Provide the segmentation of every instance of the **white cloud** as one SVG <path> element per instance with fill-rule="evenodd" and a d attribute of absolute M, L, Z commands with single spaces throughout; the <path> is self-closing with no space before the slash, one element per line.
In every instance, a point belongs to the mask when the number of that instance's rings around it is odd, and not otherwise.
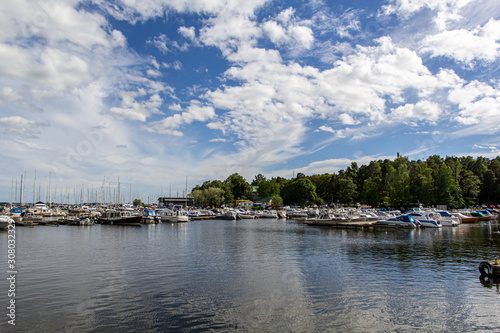
<path fill-rule="evenodd" d="M 441 112 L 440 106 L 435 103 L 424 100 L 414 104 L 406 104 L 395 109 L 392 113 L 395 121 L 400 122 L 419 121 L 432 123 L 436 123 L 439 119 Z"/>
<path fill-rule="evenodd" d="M 462 19 L 461 10 L 477 1 L 475 0 L 390 0 L 389 5 L 383 6 L 384 14 L 396 14 L 404 18 L 407 18 L 427 8 L 435 13 L 434 20 L 437 27 L 442 30 L 449 24 Z"/>
<path fill-rule="evenodd" d="M 285 29 L 276 22 L 274 21 L 268 21 L 263 23 L 263 30 L 264 32 L 274 44 L 279 46 L 280 45 L 284 43 L 288 40 Z"/>
<path fill-rule="evenodd" d="M 121 92 L 122 101 L 120 107 L 114 107 L 110 108 L 109 113 L 119 119 L 126 120 L 135 120 L 143 122 L 153 113 L 159 113 L 158 109 L 162 104 L 163 102 L 160 96 L 156 93 L 150 96 L 149 99 L 137 101 L 137 98 L 143 98 L 147 93 L 141 88 L 139 91 L 133 92 L 127 91 Z"/>
<path fill-rule="evenodd" d="M 4 44 L 0 44 L 0 75 L 5 78 L 7 77 L 15 81 L 18 80 L 26 84 L 37 86 L 44 91 L 51 93 L 59 93 L 77 86 L 90 82 L 93 77 L 87 62 L 78 56 L 69 54 L 57 49 L 51 48 L 46 48 L 39 50 L 39 55 L 33 54 L 33 50 L 26 49 L 18 46 Z"/>
<path fill-rule="evenodd" d="M 200 105 L 199 102 L 192 100 L 186 111 L 185 111 L 163 119 L 159 121 L 152 122 L 147 126 L 142 128 L 151 133 L 166 134 L 176 136 L 183 136 L 183 133 L 179 130 L 183 125 L 190 124 L 195 121 L 202 122 L 212 119 L 217 116 L 213 107 Z"/>
<path fill-rule="evenodd" d="M 42 127 L 47 127 L 49 124 L 40 123 L 33 120 L 29 120 L 22 117 L 16 116 L 6 117 L 0 118 L 0 127 L 4 133 L 17 136 L 32 138 L 36 138 L 41 134 L 40 129 Z"/>
<path fill-rule="evenodd" d="M 450 91 L 448 98 L 450 102 L 458 105 L 459 111 L 454 120 L 463 125 L 478 125 L 459 132 L 463 135 L 473 133 L 475 130 L 482 134 L 491 134 L 500 132 L 500 90 L 489 85 L 478 81 L 473 81 L 468 84 L 463 86 L 457 87 Z"/>
<path fill-rule="evenodd" d="M 310 21 L 298 21 L 294 16 L 294 11 L 292 8 L 288 8 L 277 15 L 276 20 L 270 20 L 263 23 L 262 26 L 263 33 L 277 46 L 286 45 L 291 48 L 297 53 L 297 48 L 302 49 L 310 49 L 314 41 L 314 37 L 312 29 L 306 25 L 310 25 Z"/>
<path fill-rule="evenodd" d="M 196 34 L 195 29 L 194 27 L 190 27 L 188 28 L 183 26 L 178 29 L 178 31 L 179 33 L 186 38 L 191 39 L 189 40 L 195 41 L 196 39 Z"/>
<path fill-rule="evenodd" d="M 339 115 L 339 119 L 341 120 L 342 124 L 347 125 L 354 125 L 358 123 L 351 115 L 344 113 L 343 113 Z"/>
<path fill-rule="evenodd" d="M 492 19 L 482 27 L 478 27 L 470 31 L 464 29 L 445 31 L 439 33 L 425 38 L 423 42 L 424 46 L 423 51 L 428 52 L 434 57 L 439 56 L 443 56 L 454 59 L 472 66 L 474 60 L 483 60 L 491 62 L 496 60 L 500 54 L 500 22 Z"/>
<path fill-rule="evenodd" d="M 36 37 L 43 38 L 51 46 L 62 43 L 68 48 L 80 47 L 84 49 L 88 49 L 97 45 L 103 47 L 109 51 L 114 46 L 124 46 L 125 41 L 123 36 L 120 32 L 115 30 L 109 33 L 103 29 L 107 23 L 104 17 L 96 13 L 75 9 L 76 1 L 69 0 L 65 1 L 51 1 L 19 0 L 11 3 L 3 1 L 0 5 L 0 17 L 2 33 L 0 38 L 0 42 L 13 41 L 17 35 L 26 38 Z"/>
<path fill-rule="evenodd" d="M 319 130 L 332 133 L 335 134 L 336 132 L 337 131 L 328 126 L 322 125 L 324 126 L 320 126 L 319 129 Z"/>
<path fill-rule="evenodd" d="M 6 101 L 17 101 L 21 99 L 21 97 L 19 93 L 12 88 L 10 87 L 5 87 L 0 90 L 0 104 Z"/>

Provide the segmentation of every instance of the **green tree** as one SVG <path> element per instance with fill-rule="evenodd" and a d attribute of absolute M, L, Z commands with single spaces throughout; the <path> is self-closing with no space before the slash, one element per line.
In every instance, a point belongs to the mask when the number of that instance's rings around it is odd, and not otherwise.
<path fill-rule="evenodd" d="M 460 184 L 462 191 L 464 202 L 467 207 L 470 207 L 476 203 L 481 190 L 481 182 L 479 178 L 473 172 L 469 170 L 465 170 L 462 175 L 461 179 L 461 184 Z"/>
<path fill-rule="evenodd" d="M 235 173 L 231 175 L 224 181 L 225 186 L 226 185 L 227 185 L 235 199 L 247 199 L 250 191 L 250 185 L 242 176 L 237 173 Z"/>
<path fill-rule="evenodd" d="M 222 188 L 212 187 L 202 189 L 196 189 L 192 191 L 192 195 L 195 201 L 195 205 L 199 206 L 203 206 L 220 207 L 225 201 L 224 196 L 225 192 Z"/>
<path fill-rule="evenodd" d="M 360 189 L 359 189 L 361 201 L 372 206 L 378 206 L 382 201 L 382 197 L 380 188 L 382 183 L 382 170 L 379 161 L 373 161 L 367 166 L 362 166 L 359 170 L 359 175 Z"/>
<path fill-rule="evenodd" d="M 411 201 L 414 203 L 421 203 L 425 205 L 433 205 L 433 185 L 432 170 L 428 167 L 426 162 L 417 161 L 419 162 L 412 163 L 410 174 L 410 187 Z"/>
<path fill-rule="evenodd" d="M 142 199 L 134 199 L 133 204 L 133 205 L 137 207 L 142 206 L 143 206 L 143 204 L 141 200 Z"/>
<path fill-rule="evenodd" d="M 401 163 L 397 168 L 391 167 L 388 171 L 387 179 L 389 192 L 389 197 L 392 205 L 400 205 L 408 203 L 409 197 L 410 179 L 409 175 L 409 171 L 405 163 Z"/>
<path fill-rule="evenodd" d="M 488 168 L 483 174 L 481 198 L 482 196 L 482 202 L 491 203 L 493 198 L 495 198 L 498 189 L 497 184 L 497 180 L 494 173 L 490 170 Z"/>
<path fill-rule="evenodd" d="M 215 180 L 211 181 L 206 181 L 202 184 L 201 188 L 200 186 L 196 186 L 193 190 L 199 189 L 204 190 L 210 188 L 219 188 L 223 190 L 224 192 L 224 203 L 228 204 L 232 204 L 234 199 L 230 186 L 226 184 L 219 180 Z"/>
<path fill-rule="evenodd" d="M 308 202 L 311 202 L 315 200 L 317 196 L 315 187 L 312 183 L 308 178 L 299 178 L 291 181 L 284 185 L 281 192 L 281 196 L 285 204 L 291 205 L 296 204 L 303 205 Z"/>
<path fill-rule="evenodd" d="M 323 198 L 327 201 L 332 201 L 334 196 L 333 192 L 332 179 L 332 175 L 328 174 L 324 174 L 322 175 L 315 175 L 308 177 L 314 185 L 316 188 L 316 192 L 318 197 Z"/>
<path fill-rule="evenodd" d="M 447 205 L 449 206 L 453 204 L 453 194 L 452 196 L 453 179 L 450 168 L 446 164 L 442 163 L 438 168 L 434 181 L 435 204 Z"/>
<path fill-rule="evenodd" d="M 341 174 L 338 183 L 338 192 L 341 204 L 342 203 L 347 203 L 345 204 L 355 203 L 357 200 L 358 193 L 357 191 L 357 187 L 355 183 L 352 178 L 343 173 Z"/>
<path fill-rule="evenodd" d="M 273 195 L 271 199 L 271 204 L 274 209 L 278 209 L 282 207 L 283 205 L 283 199 L 278 195 Z"/>
<path fill-rule="evenodd" d="M 281 186 L 277 178 L 272 178 L 272 179 L 262 183 L 261 187 L 259 187 L 259 191 L 258 192 L 260 196 L 266 196 L 279 195 Z"/>
<path fill-rule="evenodd" d="M 204 190 L 199 187 L 196 187 L 198 188 L 194 188 L 191 192 L 192 197 L 193 195 L 194 200 L 194 204 L 199 207 L 207 206 L 207 205 L 204 194 Z"/>

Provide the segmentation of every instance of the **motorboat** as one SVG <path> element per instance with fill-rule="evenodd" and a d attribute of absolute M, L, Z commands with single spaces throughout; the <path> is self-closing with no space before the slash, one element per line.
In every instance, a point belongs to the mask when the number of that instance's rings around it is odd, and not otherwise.
<path fill-rule="evenodd" d="M 9 225 L 15 225 L 15 221 L 10 217 L 7 215 L 2 213 L 1 215 L 0 213 L 0 230 L 8 229 Z"/>
<path fill-rule="evenodd" d="M 33 225 L 42 224 L 43 222 L 43 217 L 30 211 L 27 211 L 22 214 L 22 221 L 23 225 Z"/>
<path fill-rule="evenodd" d="M 112 209 L 104 212 L 98 221 L 103 224 L 122 225 L 141 226 L 142 215 L 133 214 L 133 213 L 127 210 L 112 210 Z"/>
<path fill-rule="evenodd" d="M 434 219 L 439 216 L 441 215 L 437 214 L 432 214 L 434 213 L 426 214 L 415 213 L 411 213 L 407 215 L 409 215 L 413 217 L 416 221 L 416 225 L 417 224 L 422 227 L 435 228 L 442 228 L 443 225 L 441 224 L 439 219 Z"/>
<path fill-rule="evenodd" d="M 268 218 L 275 219 L 279 218 L 277 211 L 273 210 L 263 210 L 259 215 L 260 218 Z"/>
<path fill-rule="evenodd" d="M 437 211 L 429 214 L 429 217 L 435 217 L 434 219 L 438 220 L 441 224 L 443 226 L 457 226 L 461 224 L 461 220 L 460 217 L 454 215 L 447 211 Z"/>
<path fill-rule="evenodd" d="M 474 212 L 470 212 L 473 217 L 478 217 L 478 220 L 479 222 L 484 221 L 490 221 L 493 215 L 488 211 L 486 210 L 478 210 Z"/>
<path fill-rule="evenodd" d="M 417 226 L 416 222 L 413 216 L 404 214 L 405 215 L 400 215 L 398 216 L 385 219 L 378 220 L 374 225 L 374 226 L 379 227 L 386 227 L 407 228 L 416 228 Z"/>
<path fill-rule="evenodd" d="M 459 218 L 462 224 L 463 223 L 475 223 L 479 221 L 479 218 L 477 217 L 471 216 L 470 213 L 460 212 L 454 212 L 453 215 Z"/>
<path fill-rule="evenodd" d="M 145 209 L 142 213 L 142 218 L 141 223 L 146 224 L 154 224 L 159 222 L 159 220 L 158 218 L 155 210 L 147 209 Z"/>
<path fill-rule="evenodd" d="M 162 223 L 176 223 L 189 222 L 190 219 L 184 211 L 180 210 L 172 210 L 169 209 L 165 210 L 158 210 L 157 213 L 158 218 L 160 219 Z"/>
<path fill-rule="evenodd" d="M 343 216 L 337 216 L 332 213 L 328 212 L 321 212 L 318 216 L 305 218 L 307 219 L 303 222 L 308 225 L 321 226 L 331 226 L 336 225 L 340 223 L 350 222 L 350 218 Z"/>

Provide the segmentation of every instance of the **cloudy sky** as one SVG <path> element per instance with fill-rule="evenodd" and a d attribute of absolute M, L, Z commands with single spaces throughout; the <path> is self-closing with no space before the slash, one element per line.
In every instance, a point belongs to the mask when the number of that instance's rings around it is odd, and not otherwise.
<path fill-rule="evenodd" d="M 9 0 L 0 2 L 0 89 L 1 201 L 9 201 L 22 174 L 26 176 L 29 202 L 34 188 L 46 194 L 49 182 L 58 199 L 62 193 L 96 193 L 104 181 L 108 189 L 116 189 L 119 176 L 123 196 L 181 195 L 188 179 L 188 189 L 206 180 L 223 179 L 236 171 L 251 182 L 256 174 L 289 178 L 298 172 L 308 174 L 333 173 L 355 161 L 364 165 L 375 159 L 395 158 L 397 152 L 416 160 L 436 154 L 497 157 L 500 147 L 500 6 L 497 0 L 341 0 L 281 1 L 263 0 Z"/>

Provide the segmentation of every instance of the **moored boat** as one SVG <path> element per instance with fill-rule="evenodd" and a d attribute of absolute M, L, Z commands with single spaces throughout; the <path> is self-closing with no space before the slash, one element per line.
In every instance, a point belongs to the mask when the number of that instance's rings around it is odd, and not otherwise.
<path fill-rule="evenodd" d="M 478 218 L 478 222 L 485 221 L 490 221 L 492 216 L 490 213 L 490 215 L 486 215 L 485 212 L 481 211 L 473 211 L 472 213 L 471 211 L 471 216 L 476 217 Z"/>
<path fill-rule="evenodd" d="M 101 215 L 98 221 L 103 224 L 120 225 L 141 226 L 142 215 L 133 215 L 130 211 L 108 210 Z"/>
<path fill-rule="evenodd" d="M 479 218 L 474 216 L 471 216 L 470 211 L 469 211 L 461 210 L 463 211 L 453 212 L 453 215 L 459 218 L 462 224 L 463 223 L 475 223 L 479 221 Z"/>
<path fill-rule="evenodd" d="M 377 221 L 374 225 L 374 226 L 379 227 L 385 227 L 406 228 L 416 228 L 417 226 L 415 222 L 415 219 L 410 215 L 398 215 L 400 216 L 393 217 L 386 219 L 382 219 Z"/>
<path fill-rule="evenodd" d="M 410 215 L 415 219 L 417 224 L 422 227 L 433 228 L 442 228 L 443 225 L 441 224 L 439 219 L 435 219 L 440 215 L 438 214 L 432 214 L 434 213 L 426 214 L 415 213 L 411 213 L 407 215 Z"/>
<path fill-rule="evenodd" d="M 15 225 L 15 221 L 10 217 L 7 215 L 2 213 L 1 215 L 0 213 L 0 230 L 8 229 L 9 225 Z"/>
<path fill-rule="evenodd" d="M 318 215 L 320 216 L 306 218 L 305 222 L 303 222 L 307 225 L 320 226 L 333 226 L 342 223 L 350 222 L 351 220 L 348 218 L 344 216 L 337 216 L 332 213 L 327 212 L 323 212 Z"/>

